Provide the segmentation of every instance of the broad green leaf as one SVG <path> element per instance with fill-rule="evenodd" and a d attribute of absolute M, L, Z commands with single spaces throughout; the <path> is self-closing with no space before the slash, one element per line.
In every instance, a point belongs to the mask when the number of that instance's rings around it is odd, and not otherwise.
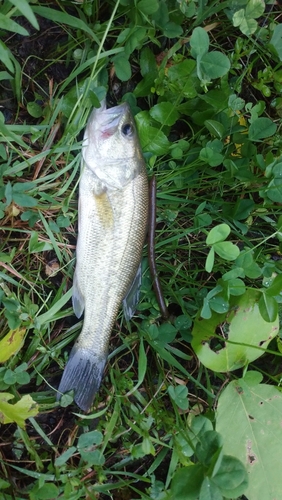
<path fill-rule="evenodd" d="M 233 216 L 236 220 L 242 220 L 247 218 L 251 213 L 255 206 L 253 200 L 249 199 L 241 199 L 237 201 L 237 202 L 234 209 Z"/>
<path fill-rule="evenodd" d="M 275 176 L 269 183 L 267 187 L 265 192 L 266 192 L 268 198 L 273 201 L 279 203 L 281 203 L 282 197 L 282 180 L 281 176 Z"/>
<path fill-rule="evenodd" d="M 213 430 L 209 430 L 201 435 L 200 441 L 197 443 L 195 453 L 198 459 L 202 464 L 206 465 L 210 465 L 214 455 L 222 446 L 222 438 L 219 433 Z"/>
<path fill-rule="evenodd" d="M 38 118 L 42 116 L 43 112 L 43 110 L 41 106 L 35 102 L 30 102 L 28 103 L 27 104 L 27 110 L 30 115 L 35 118 Z"/>
<path fill-rule="evenodd" d="M 123 54 L 117 54 L 113 59 L 113 61 L 117 77 L 122 81 L 128 81 L 131 77 L 131 66 L 129 62 L 127 57 Z"/>
<path fill-rule="evenodd" d="M 224 158 L 222 154 L 216 152 L 211 148 L 206 146 L 206 147 L 201 150 L 199 156 L 201 160 L 213 167 L 218 166 L 222 163 Z"/>
<path fill-rule="evenodd" d="M 230 298 L 230 311 L 226 314 L 220 314 L 213 312 L 210 319 L 204 319 L 198 314 L 194 323 L 192 346 L 202 364 L 212 370 L 219 372 L 228 372 L 242 367 L 258 358 L 263 354 L 269 343 L 278 333 L 279 329 L 279 322 L 278 317 L 272 322 L 268 322 L 263 319 L 260 313 L 258 303 L 260 296 L 260 292 L 255 290 L 249 289 L 245 294 L 238 297 L 235 296 Z M 217 335 L 220 330 L 222 335 Z"/>
<path fill-rule="evenodd" d="M 85 448 L 90 448 L 94 445 L 98 445 L 102 443 L 103 439 L 103 437 L 100 431 L 94 430 L 95 431 L 90 431 L 83 434 L 79 437 L 78 442 L 77 449 L 80 451 Z"/>
<path fill-rule="evenodd" d="M 26 18 L 35 29 L 39 30 L 39 25 L 37 20 L 34 14 L 32 9 L 29 4 L 27 0 L 10 0 L 11 3 L 20 11 L 22 15 L 26 17 Z"/>
<path fill-rule="evenodd" d="M 157 340 L 162 343 L 165 344 L 170 343 L 174 341 L 177 333 L 177 329 L 172 325 L 169 323 L 162 323 L 158 328 L 158 335 Z"/>
<path fill-rule="evenodd" d="M 150 15 L 156 12 L 159 8 L 159 4 L 158 0 L 140 0 L 137 4 L 137 9 L 138 9 L 143 13 L 146 15 Z"/>
<path fill-rule="evenodd" d="M 143 150 L 150 152 L 157 155 L 162 155 L 167 153 L 170 147 L 170 143 L 165 134 L 161 130 L 154 127 L 148 126 L 145 132 L 144 128 L 140 135 L 141 145 Z"/>
<path fill-rule="evenodd" d="M 21 321 L 19 317 L 19 313 L 7 310 L 5 310 L 5 315 L 8 321 L 8 325 L 11 330 L 13 330 L 17 329 L 21 325 Z"/>
<path fill-rule="evenodd" d="M 223 438 L 223 452 L 238 458 L 247 468 L 249 479 L 249 485 L 244 493 L 248 500 L 271 500 L 280 498 L 282 489 L 282 477 L 281 473 L 282 451 L 281 443 L 282 439 L 282 396 L 280 391 L 274 386 L 263 384 L 256 385 L 247 383 L 247 378 L 233 381 L 226 387 L 219 397 L 216 424 L 216 428 Z"/>
<path fill-rule="evenodd" d="M 221 285 L 218 285 L 212 289 L 208 292 L 207 297 L 209 300 L 214 297 L 218 295 L 223 289 Z"/>
<path fill-rule="evenodd" d="M 221 153 L 224 147 L 224 142 L 221 140 L 216 138 L 212 140 L 207 142 L 207 146 L 213 150 L 215 152 L 219 152 Z"/>
<path fill-rule="evenodd" d="M 254 33 L 256 32 L 258 25 L 257 21 L 256 21 L 253 19 L 248 18 L 244 18 L 241 24 L 240 23 L 240 28 L 241 32 L 247 36 L 249 36 Z"/>
<path fill-rule="evenodd" d="M 276 276 L 270 286 L 264 290 L 264 292 L 266 295 L 273 296 L 281 294 L 282 290 L 282 276 L 281 274 Z"/>
<path fill-rule="evenodd" d="M 10 205 L 12 203 L 13 195 L 13 191 L 12 184 L 9 182 L 7 182 L 5 189 L 5 193 L 6 201 L 7 205 Z"/>
<path fill-rule="evenodd" d="M 13 198 L 14 202 L 18 204 L 21 207 L 27 207 L 31 208 L 36 206 L 38 203 L 35 198 L 34 198 L 31 196 L 24 193 L 18 193 L 14 191 L 13 194 Z"/>
<path fill-rule="evenodd" d="M 30 236 L 29 245 L 29 253 L 35 253 L 53 249 L 53 245 L 51 243 L 44 241 L 38 241 L 38 234 L 36 231 L 32 231 Z"/>
<path fill-rule="evenodd" d="M 103 437 L 101 431 L 94 430 L 81 435 L 79 438 L 77 448 L 83 460 L 89 464 L 87 465 L 103 465 L 105 461 L 104 457 L 100 450 L 96 449 L 93 449 L 95 445 L 98 445 L 102 443 Z"/>
<path fill-rule="evenodd" d="M 232 269 L 224 274 L 222 277 L 223 281 L 233 280 L 239 277 L 244 277 L 244 273 L 242 268 L 237 267 L 233 269 Z"/>
<path fill-rule="evenodd" d="M 253 252 L 248 249 L 246 249 L 241 251 L 235 263 L 237 267 L 243 271 L 246 276 L 250 278 L 255 279 L 261 276 L 262 272 L 260 268 L 256 262 L 254 260 L 253 256 Z M 239 276 L 244 277 L 242 274 Z"/>
<path fill-rule="evenodd" d="M 201 488 L 199 496 L 199 500 L 222 500 L 223 498 L 220 490 L 213 481 L 209 477 L 205 477 L 205 478 L 201 486 Z"/>
<path fill-rule="evenodd" d="M 228 261 L 230 261 L 234 260 L 239 256 L 240 252 L 239 247 L 229 241 L 225 241 L 223 242 L 219 242 L 214 244 L 213 247 L 215 252 L 222 258 Z"/>
<path fill-rule="evenodd" d="M 167 153 L 170 147 L 170 143 L 165 134 L 159 129 L 151 125 L 151 118 L 148 112 L 142 111 L 135 116 L 135 118 L 139 134 L 141 145 L 144 152 L 148 151 L 152 153 L 157 155 L 161 155 Z"/>
<path fill-rule="evenodd" d="M 83 450 L 80 451 L 81 457 L 87 464 L 89 466 L 100 466 L 104 465 L 105 461 L 105 459 L 103 455 L 100 450 L 96 449 L 97 450 L 91 450 L 87 451 Z"/>
<path fill-rule="evenodd" d="M 2 479 L 0 479 L 0 491 L 2 491 L 2 490 L 10 487 L 10 482 L 6 481 Z"/>
<path fill-rule="evenodd" d="M 281 62 L 282 60 L 282 25 L 280 24 L 279 24 L 275 26 L 274 29 L 271 40 L 270 41 L 270 46 L 272 46 L 275 50 Z"/>
<path fill-rule="evenodd" d="M 209 37 L 207 33 L 204 29 L 200 27 L 196 27 L 193 31 L 190 40 L 191 52 L 191 54 L 195 59 L 197 56 L 201 57 L 208 52 L 209 46 Z"/>
<path fill-rule="evenodd" d="M 67 393 L 62 395 L 59 402 L 61 407 L 64 408 L 65 408 L 71 404 L 73 403 L 73 390 L 71 394 L 69 394 Z"/>
<path fill-rule="evenodd" d="M 213 51 L 203 55 L 199 61 L 198 66 L 200 73 L 200 79 L 206 80 L 208 81 L 222 77 L 227 74 L 230 68 L 230 61 L 226 55 L 218 51 Z"/>
<path fill-rule="evenodd" d="M 157 104 L 150 109 L 150 114 L 152 118 L 161 123 L 164 125 L 168 125 L 170 126 L 174 124 L 177 120 L 179 116 L 179 114 L 175 108 L 175 107 L 176 106 L 169 102 L 162 102 L 158 104 Z"/>
<path fill-rule="evenodd" d="M 156 75 L 153 71 L 152 73 L 148 73 L 136 86 L 134 90 L 134 96 L 138 97 L 142 97 L 147 96 L 151 93 L 152 88 L 154 87 L 154 83 L 156 76 Z"/>
<path fill-rule="evenodd" d="M 119 44 L 123 44 L 126 40 L 132 31 L 130 27 L 126 28 L 120 32 L 117 38 L 117 43 Z"/>
<path fill-rule="evenodd" d="M 6 385 L 9 386 L 14 385 L 16 382 L 17 378 L 16 373 L 9 369 L 7 369 L 4 376 L 3 380 Z"/>
<path fill-rule="evenodd" d="M 36 499 L 41 500 L 52 500 L 59 497 L 59 490 L 57 486 L 55 484 L 47 482 L 44 482 L 43 486 L 37 489 L 36 492 Z"/>
<path fill-rule="evenodd" d="M 273 175 L 278 178 L 282 178 L 282 164 L 281 162 L 277 162 L 279 163 L 275 164 L 272 170 Z"/>
<path fill-rule="evenodd" d="M 141 50 L 140 57 L 140 68 L 141 74 L 143 77 L 151 73 L 156 73 L 157 69 L 156 61 L 155 57 L 153 53 L 147 45 L 146 47 Z"/>
<path fill-rule="evenodd" d="M 197 464 L 186 467 L 183 467 L 177 470 L 172 479 L 171 486 L 171 498 L 178 500 L 197 500 L 199 496 L 200 491 L 202 482 L 204 479 L 204 470 L 201 464 Z"/>
<path fill-rule="evenodd" d="M 266 117 L 259 117 L 250 124 L 248 135 L 249 133 L 249 139 L 253 141 L 258 141 L 265 138 L 273 136 L 276 132 L 277 128 L 277 125 L 270 119 Z"/>
<path fill-rule="evenodd" d="M 239 97 L 235 94 L 231 94 L 228 99 L 228 105 L 233 112 L 238 111 L 244 108 L 245 102 L 241 97 Z"/>
<path fill-rule="evenodd" d="M 56 224 L 57 224 L 59 228 L 65 228 L 69 226 L 70 226 L 71 223 L 69 217 L 67 216 L 62 215 L 58 216 L 56 220 Z"/>
<path fill-rule="evenodd" d="M 177 447 L 177 448 L 181 453 L 185 458 L 185 462 L 184 463 L 186 462 L 186 457 L 190 457 L 194 454 L 194 450 L 191 446 L 191 442 L 188 438 L 187 433 L 184 434 L 180 433 L 176 433 L 174 437 L 174 441 Z"/>
<path fill-rule="evenodd" d="M 192 59 L 187 59 L 179 63 L 174 64 L 168 68 L 167 75 L 169 82 L 174 94 L 179 93 L 190 99 L 197 96 L 198 79 L 195 72 L 196 62 Z M 181 107 L 185 109 L 185 104 Z"/>
<path fill-rule="evenodd" d="M 210 131 L 212 135 L 216 136 L 218 139 L 222 139 L 224 136 L 225 132 L 225 128 L 223 124 L 215 120 L 206 120 L 205 123 L 206 128 Z"/>
<path fill-rule="evenodd" d="M 229 308 L 229 304 L 223 297 L 219 296 L 215 296 L 209 301 L 209 305 L 211 309 L 217 313 L 223 314 L 224 313 L 228 312 Z"/>
<path fill-rule="evenodd" d="M 3 363 L 8 360 L 11 356 L 19 351 L 23 344 L 23 340 L 25 335 L 26 329 L 24 328 L 20 328 L 18 329 L 9 331 L 9 332 L 0 342 L 0 363 Z"/>
<path fill-rule="evenodd" d="M 17 191 L 19 193 L 23 193 L 26 191 L 30 191 L 30 190 L 35 188 L 36 186 L 37 185 L 33 182 L 16 182 L 13 186 L 13 191 Z"/>
<path fill-rule="evenodd" d="M 167 76 L 168 74 L 169 81 L 177 83 L 184 87 L 187 82 L 187 80 L 191 75 L 193 72 L 196 66 L 196 62 L 194 60 L 190 59 L 185 59 L 185 60 L 171 66 L 168 69 Z M 197 95 L 197 93 L 193 95 Z"/>
<path fill-rule="evenodd" d="M 195 214 L 197 215 L 203 212 L 206 207 L 207 204 L 206 201 L 203 201 L 196 209 Z M 281 223 L 282 225 L 282 222 Z"/>
<path fill-rule="evenodd" d="M 189 429 L 188 434 L 190 440 L 194 447 L 195 447 L 197 443 L 201 440 L 204 434 L 208 431 L 212 431 L 213 429 L 213 425 L 211 421 L 206 417 L 203 415 L 198 415 L 193 417 L 191 425 Z"/>
<path fill-rule="evenodd" d="M 192 324 L 192 321 L 190 317 L 189 317 L 185 314 L 179 316 L 175 319 L 174 323 L 176 330 L 180 332 L 180 334 L 186 334 L 187 332 L 190 328 Z"/>
<path fill-rule="evenodd" d="M 213 245 L 216 243 L 223 241 L 227 238 L 230 233 L 230 228 L 227 224 L 223 223 L 212 228 L 209 233 L 206 239 L 206 244 L 209 245 Z"/>
<path fill-rule="evenodd" d="M 244 376 L 244 381 L 250 386 L 255 386 L 261 383 L 263 379 L 263 375 L 261 373 L 254 370 L 248 370 Z"/>
<path fill-rule="evenodd" d="M 206 259 L 205 268 L 205 269 L 209 274 L 212 270 L 214 265 L 215 254 L 213 246 L 210 250 Z"/>
<path fill-rule="evenodd" d="M 25 420 L 38 414 L 38 406 L 35 402 L 30 395 L 26 395 L 21 398 L 18 402 L 14 404 L 10 404 L 8 401 L 14 398 L 14 395 L 7 393 L 0 393 L 0 422 L 5 424 L 14 422 L 24 429 L 25 425 Z"/>
<path fill-rule="evenodd" d="M 194 222 L 195 228 L 197 228 L 206 227 L 211 225 L 213 221 L 212 217 L 208 214 L 204 213 L 205 214 L 200 214 L 197 216 L 195 216 Z"/>
<path fill-rule="evenodd" d="M 247 15 L 247 9 L 241 9 L 235 12 L 233 16 L 233 24 L 235 27 L 239 27 L 242 33 L 248 36 L 252 35 L 256 30 L 258 25 L 254 18 L 259 16 L 262 14 L 254 15 L 249 15 L 254 12 L 254 7 L 257 14 L 261 11 L 254 5 L 258 1 L 261 5 L 261 0 L 249 0 L 249 9 Z"/>
<path fill-rule="evenodd" d="M 152 454 L 150 455 L 155 455 L 155 450 L 152 442 L 150 438 L 148 437 L 144 437 L 142 443 L 141 448 L 143 452 L 143 455 L 147 455 Z"/>
<path fill-rule="evenodd" d="M 258 18 L 263 15 L 263 14 L 265 10 L 265 2 L 262 0 L 249 0 L 246 7 L 245 12 L 246 19 L 247 18 L 251 18 L 255 19 Z"/>
<path fill-rule="evenodd" d="M 245 17 L 245 11 L 244 9 L 240 9 L 234 13 L 233 18 L 232 17 L 234 27 L 238 27 L 244 21 Z"/>
<path fill-rule="evenodd" d="M 209 304 L 209 300 L 205 297 L 203 302 L 203 306 L 200 313 L 200 317 L 205 319 L 208 320 L 211 318 L 212 314 L 212 312 Z M 210 272 L 212 271 L 207 271 Z"/>
<path fill-rule="evenodd" d="M 272 322 L 276 320 L 278 313 L 278 304 L 274 297 L 268 295 L 262 290 L 261 296 L 259 302 L 258 302 L 260 314 L 261 314 L 264 320 L 268 322 Z"/>
<path fill-rule="evenodd" d="M 188 390 L 186 386 L 179 385 L 174 388 L 173 386 L 169 386 L 168 388 L 168 392 L 171 398 L 175 402 L 177 406 L 183 410 L 187 410 L 189 406 L 188 394 Z"/>
<path fill-rule="evenodd" d="M 235 457 L 227 455 L 224 455 L 221 462 L 220 467 L 216 474 L 212 478 L 213 482 L 217 485 L 220 490 L 225 498 L 231 499 L 237 498 L 245 492 L 247 488 L 248 484 L 248 476 L 247 471 L 242 461 Z"/>
<path fill-rule="evenodd" d="M 231 295 L 237 296 L 241 295 L 245 293 L 246 289 L 244 282 L 241 279 L 237 278 L 233 278 L 228 280 L 228 290 Z"/>
<path fill-rule="evenodd" d="M 124 48 L 124 52 L 128 59 L 129 57 L 132 53 L 138 47 L 140 48 L 143 44 L 144 39 L 146 36 L 146 28 L 142 27 L 140 27 L 133 30 L 133 31 L 128 38 Z"/>
<path fill-rule="evenodd" d="M 174 38 L 182 36 L 183 30 L 181 26 L 181 25 L 172 21 L 168 21 L 163 27 L 163 34 L 168 38 Z"/>

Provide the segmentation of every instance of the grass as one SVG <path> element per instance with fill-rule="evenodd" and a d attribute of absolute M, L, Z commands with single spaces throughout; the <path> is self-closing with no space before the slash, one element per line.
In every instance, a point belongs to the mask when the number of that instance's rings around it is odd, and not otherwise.
<path fill-rule="evenodd" d="M 0 140 L 0 298 L 2 306 L 0 314 L 0 419 L 1 423 L 0 498 L 4 500 L 39 499 L 131 499 L 269 499 L 279 496 L 282 486 L 278 466 L 280 462 L 281 378 L 281 341 L 279 336 L 281 311 L 281 105 L 282 66 L 280 12 L 277 5 L 256 0 L 237 2 L 128 1 L 36 2 L 2 0 L 1 5 L 0 85 L 1 99 Z M 128 325 L 120 312 L 111 338 L 109 360 L 101 389 L 90 415 L 81 414 L 68 396 L 56 403 L 56 391 L 69 351 L 83 324 L 75 319 L 70 302 L 77 228 L 77 200 L 82 132 L 91 110 L 106 94 L 109 106 L 127 100 L 134 112 L 149 176 L 157 176 L 157 218 L 156 245 L 157 265 L 170 320 L 162 320 L 150 277 L 146 247 L 144 251 L 141 301 L 136 316 Z"/>

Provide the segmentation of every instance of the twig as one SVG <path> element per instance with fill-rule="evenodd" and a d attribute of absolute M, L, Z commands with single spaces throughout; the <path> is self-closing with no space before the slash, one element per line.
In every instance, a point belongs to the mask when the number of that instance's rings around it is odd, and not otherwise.
<path fill-rule="evenodd" d="M 166 319 L 169 317 L 169 314 L 164 300 L 160 282 L 157 271 L 155 255 L 155 238 L 156 216 L 156 179 L 154 174 L 150 181 L 149 190 L 149 216 L 148 239 L 148 249 L 149 265 L 152 278 L 153 282 L 153 286 L 162 316 Z"/>

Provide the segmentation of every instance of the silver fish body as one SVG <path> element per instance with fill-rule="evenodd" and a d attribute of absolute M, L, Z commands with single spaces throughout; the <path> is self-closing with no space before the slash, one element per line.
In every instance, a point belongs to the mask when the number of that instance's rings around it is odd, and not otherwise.
<path fill-rule="evenodd" d="M 127 104 L 123 104 L 107 110 L 104 101 L 100 108 L 93 111 L 89 119 L 85 132 L 82 151 L 82 170 L 79 188 L 79 204 L 78 211 L 79 219 L 73 292 L 73 306 L 75 314 L 80 317 L 84 311 L 83 328 L 72 350 L 59 387 L 60 394 L 74 389 L 75 400 L 79 407 L 85 411 L 89 409 L 100 386 L 108 353 L 109 338 L 121 304 L 135 278 L 140 263 L 147 226 L 148 210 L 148 179 L 133 117 Z"/>

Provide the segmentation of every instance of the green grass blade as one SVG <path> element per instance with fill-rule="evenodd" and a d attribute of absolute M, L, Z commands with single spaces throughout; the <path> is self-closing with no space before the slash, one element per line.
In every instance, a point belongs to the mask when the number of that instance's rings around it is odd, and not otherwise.
<path fill-rule="evenodd" d="M 23 16 L 25 16 L 30 23 L 35 29 L 39 30 L 39 25 L 37 20 L 34 14 L 32 9 L 29 4 L 27 0 L 10 0 L 11 3 L 20 11 Z"/>

